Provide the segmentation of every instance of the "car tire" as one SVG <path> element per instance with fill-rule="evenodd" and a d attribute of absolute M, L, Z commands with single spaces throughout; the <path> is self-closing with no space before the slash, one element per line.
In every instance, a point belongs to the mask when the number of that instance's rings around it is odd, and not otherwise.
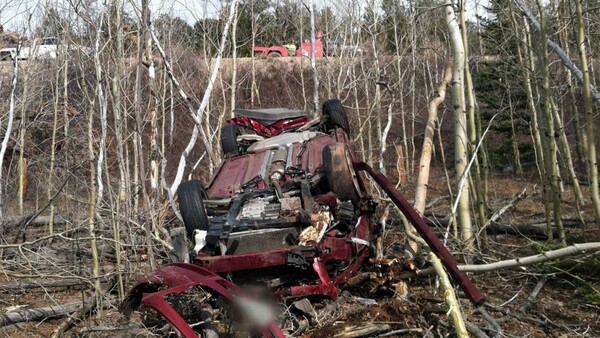
<path fill-rule="evenodd" d="M 325 146 L 323 150 L 323 163 L 325 174 L 330 190 L 342 201 L 351 201 L 357 208 L 359 203 L 361 194 L 357 178 L 357 174 L 352 164 L 350 154 L 345 144 L 341 143 L 336 143 Z"/>
<path fill-rule="evenodd" d="M 282 54 L 278 52 L 269 52 L 267 56 L 269 58 L 278 58 L 282 57 Z"/>
<path fill-rule="evenodd" d="M 221 130 L 221 147 L 224 155 L 231 155 L 236 156 L 240 154 L 239 144 L 237 140 L 238 132 L 238 126 L 233 124 L 226 124 Z"/>
<path fill-rule="evenodd" d="M 196 180 L 192 180 L 190 181 L 182 182 L 177 189 L 177 193 L 180 211 L 186 230 L 188 236 L 193 242 L 193 234 L 194 230 L 208 230 L 209 226 L 209 222 L 203 202 L 203 198 L 207 195 L 200 181 Z"/>
<path fill-rule="evenodd" d="M 341 103 L 338 99 L 329 99 L 324 102 L 322 106 L 322 114 L 324 118 L 324 127 L 326 132 L 327 132 L 336 128 L 341 128 L 348 135 L 350 135 L 350 131 L 348 117 L 345 109 Z"/>

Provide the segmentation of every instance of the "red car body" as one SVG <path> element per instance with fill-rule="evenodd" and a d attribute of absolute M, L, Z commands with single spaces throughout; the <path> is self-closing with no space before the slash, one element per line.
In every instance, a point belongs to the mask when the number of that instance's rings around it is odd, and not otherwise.
<path fill-rule="evenodd" d="M 255 56 L 264 57 L 287 57 L 291 56 L 302 57 L 311 57 L 312 43 L 308 41 L 304 41 L 306 42 L 301 43 L 298 49 L 296 50 L 295 55 L 289 55 L 289 52 L 287 48 L 283 46 L 253 46 L 252 51 Z M 315 40 L 315 56 L 320 58 L 325 56 L 321 33 L 317 33 Z"/>
<path fill-rule="evenodd" d="M 191 258 L 191 262 L 168 265 L 141 279 L 132 289 L 122 308 L 131 310 L 140 307 L 155 309 L 184 336 L 190 338 L 198 335 L 165 298 L 169 295 L 180 294 L 193 287 L 200 286 L 221 297 L 234 303 L 245 292 L 236 285 L 260 285 L 271 289 L 274 294 L 283 298 L 316 295 L 337 298 L 340 287 L 352 277 L 372 252 L 373 243 L 379 235 L 379 227 L 373 219 L 375 204 L 366 192 L 365 181 L 358 171 L 365 171 L 379 184 L 415 227 L 474 303 L 480 303 L 484 297 L 473 285 L 467 276 L 458 271 L 456 261 L 422 219 L 384 176 L 356 158 L 345 130 L 336 128 L 332 131 L 307 130 L 284 133 L 252 144 L 245 153 L 237 156 L 227 156 L 202 194 L 208 222 L 202 225 L 206 241 Z M 283 337 L 283 333 L 273 321 L 256 328 L 256 332 L 266 337 Z"/>

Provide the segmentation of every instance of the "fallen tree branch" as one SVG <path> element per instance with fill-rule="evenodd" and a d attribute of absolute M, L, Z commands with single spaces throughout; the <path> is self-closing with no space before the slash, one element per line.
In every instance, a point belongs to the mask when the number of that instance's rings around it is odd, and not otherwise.
<path fill-rule="evenodd" d="M 56 338 L 61 337 L 69 330 L 77 324 L 77 322 L 81 321 L 88 316 L 93 314 L 97 310 L 99 305 L 99 301 L 104 295 L 109 293 L 115 287 L 117 283 L 117 278 L 113 277 L 100 293 L 94 293 L 84 301 L 83 305 L 78 308 L 76 313 L 63 322 L 53 333 L 52 338 Z M 106 306 L 110 304 L 110 302 L 104 302 L 99 306 Z"/>
<path fill-rule="evenodd" d="M 531 238 L 542 239 L 547 239 L 548 235 L 547 228 L 545 224 L 501 224 L 495 223 L 488 227 L 487 232 L 495 235 L 500 234 L 505 234 L 517 236 L 522 236 Z M 553 235 L 558 236 L 558 232 L 557 228 L 552 226 Z"/>
<path fill-rule="evenodd" d="M 85 279 L 73 278 L 67 278 L 63 279 L 53 279 L 49 280 L 45 279 L 35 280 L 15 281 L 11 282 L 0 282 L 0 289 L 5 290 L 17 290 L 37 288 L 60 287 L 68 287 L 89 284 L 89 281 Z M 100 278 L 100 282 L 103 283 L 108 281 L 110 277 L 104 276 Z"/>
<path fill-rule="evenodd" d="M 527 298 L 525 302 L 518 310 L 524 313 L 528 311 L 533 305 L 539 293 L 547 281 L 548 280 L 548 276 L 546 275 L 542 277 L 533 290 Z"/>
<path fill-rule="evenodd" d="M 2 327 L 26 321 L 36 321 L 44 319 L 60 317 L 73 313 L 81 308 L 83 302 L 75 302 L 66 304 L 29 309 L 23 309 L 21 310 L 8 312 L 0 316 L 0 327 Z"/>
<path fill-rule="evenodd" d="M 3 223 L 5 227 L 12 228 L 24 223 L 28 216 L 5 216 L 3 219 Z M 44 226 L 49 224 L 50 220 L 50 216 L 38 216 L 38 217 L 30 219 L 29 226 Z M 66 224 L 66 219 L 59 215 L 54 215 L 54 224 L 61 225 Z"/>
<path fill-rule="evenodd" d="M 542 263 L 553 260 L 570 256 L 600 251 L 600 242 L 574 244 L 571 246 L 551 251 L 544 252 L 540 254 L 520 258 L 510 259 L 487 264 L 475 265 L 459 265 L 458 269 L 463 272 L 482 272 L 519 267 Z M 410 278 L 417 276 L 424 276 L 433 275 L 435 272 L 434 267 L 430 267 L 416 272 L 408 272 L 400 274 L 399 278 L 403 279 Z"/>
<path fill-rule="evenodd" d="M 471 335 L 477 338 L 489 338 L 479 327 L 472 323 L 469 323 L 471 322 L 465 320 L 465 324 L 467 328 L 467 329 Z"/>
<path fill-rule="evenodd" d="M 335 335 L 335 337 L 346 338 L 351 338 L 369 336 L 377 332 L 385 331 L 390 330 L 390 326 L 386 324 L 369 324 L 369 325 L 355 329 L 351 331 L 346 331 L 339 334 Z"/>
<path fill-rule="evenodd" d="M 463 315 L 460 309 L 460 305 L 457 299 L 452 285 L 438 257 L 432 251 L 428 254 L 439 279 L 440 285 L 444 293 L 444 297 L 447 305 L 449 306 L 448 312 L 453 322 L 457 337 L 469 337 L 463 318 Z"/>
<path fill-rule="evenodd" d="M 414 332 L 421 333 L 423 332 L 423 330 L 419 328 L 409 328 L 407 329 L 399 329 L 391 331 L 388 332 L 377 336 L 378 337 L 385 337 L 397 335 L 405 333 L 410 333 Z"/>
<path fill-rule="evenodd" d="M 54 201 L 59 195 L 65 187 L 69 180 L 68 176 L 64 181 L 61 186 L 56 192 L 48 201 L 45 206 L 36 212 L 35 214 L 26 216 L 23 218 L 21 227 L 18 229 L 17 233 L 14 238 L 14 243 L 17 243 L 19 238 L 22 233 L 23 235 L 23 242 L 27 241 L 24 234 L 27 228 L 33 220 L 38 218 Z"/>
<path fill-rule="evenodd" d="M 478 238 L 480 236 L 482 231 L 486 230 L 487 227 L 495 223 L 497 219 L 509 209 L 514 206 L 515 203 L 528 195 L 526 195 L 527 187 L 523 189 L 523 191 L 516 196 L 507 204 L 495 212 L 492 216 L 480 229 L 477 235 Z"/>

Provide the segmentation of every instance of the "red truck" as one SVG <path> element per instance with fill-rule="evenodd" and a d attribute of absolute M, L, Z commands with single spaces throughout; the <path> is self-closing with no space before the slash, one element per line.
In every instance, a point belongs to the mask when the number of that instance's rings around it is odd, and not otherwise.
<path fill-rule="evenodd" d="M 288 45 L 276 46 L 253 46 L 253 54 L 257 57 L 287 57 L 295 55 L 297 57 L 305 56 L 310 58 L 311 54 L 312 46 L 310 41 L 302 43 L 299 48 Z M 315 57 L 324 57 L 324 51 L 322 39 L 322 33 L 318 32 L 316 36 L 315 43 Z"/>

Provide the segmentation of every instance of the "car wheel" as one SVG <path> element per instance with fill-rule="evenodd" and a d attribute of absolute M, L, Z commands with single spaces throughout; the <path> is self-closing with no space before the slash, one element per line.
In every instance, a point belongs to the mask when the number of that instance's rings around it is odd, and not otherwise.
<path fill-rule="evenodd" d="M 342 201 L 350 201 L 356 206 L 358 206 L 361 194 L 356 172 L 352 164 L 350 154 L 345 144 L 341 143 L 336 143 L 326 146 L 323 150 L 323 163 L 325 171 L 325 175 L 330 189 Z"/>
<path fill-rule="evenodd" d="M 343 129 L 347 135 L 350 135 L 350 131 L 348 119 L 347 114 L 341 102 L 337 99 L 329 99 L 324 102 L 322 108 L 322 114 L 324 118 L 324 127 L 326 132 L 336 128 L 337 127 Z"/>
<path fill-rule="evenodd" d="M 193 233 L 195 229 L 204 230 L 208 230 L 209 226 L 208 218 L 203 203 L 203 198 L 207 195 L 200 181 L 196 180 L 192 180 L 190 181 L 182 182 L 177 189 L 177 193 L 180 212 L 183 219 L 188 237 L 193 241 Z"/>
<path fill-rule="evenodd" d="M 282 54 L 278 52 L 272 52 L 268 53 L 267 57 L 270 58 L 277 58 L 282 57 Z"/>
<path fill-rule="evenodd" d="M 237 140 L 238 132 L 238 126 L 233 124 L 226 124 L 221 130 L 221 147 L 224 155 L 235 155 L 233 156 L 239 155 L 240 151 L 239 150 L 239 145 Z"/>

